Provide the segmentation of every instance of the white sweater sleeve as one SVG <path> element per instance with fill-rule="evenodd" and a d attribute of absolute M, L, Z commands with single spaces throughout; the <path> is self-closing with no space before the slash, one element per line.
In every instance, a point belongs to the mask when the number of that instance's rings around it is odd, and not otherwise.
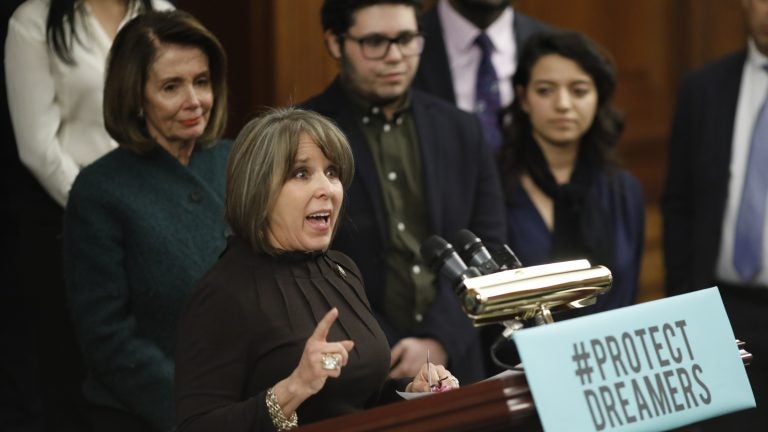
<path fill-rule="evenodd" d="M 8 33 L 5 45 L 5 66 L 8 102 L 20 159 L 38 180 L 54 200 L 64 207 L 66 203 L 69 191 L 79 169 L 73 158 L 64 151 L 57 136 L 62 121 L 60 108 L 57 103 L 55 95 L 54 80 L 51 73 L 50 56 L 54 55 L 48 48 L 45 35 L 45 18 L 32 20 L 19 20 L 15 15 L 9 22 Z"/>

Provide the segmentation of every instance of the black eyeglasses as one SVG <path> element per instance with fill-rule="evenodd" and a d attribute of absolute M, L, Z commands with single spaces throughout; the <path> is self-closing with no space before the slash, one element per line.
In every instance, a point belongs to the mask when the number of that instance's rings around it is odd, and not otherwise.
<path fill-rule="evenodd" d="M 373 34 L 368 36 L 356 37 L 346 34 L 341 36 L 357 43 L 360 45 L 363 57 L 370 60 L 376 60 L 386 57 L 392 44 L 397 44 L 402 55 L 407 57 L 421 54 L 424 47 L 424 35 L 421 33 L 410 32 L 400 33 L 397 37 L 392 38 L 379 34 Z"/>

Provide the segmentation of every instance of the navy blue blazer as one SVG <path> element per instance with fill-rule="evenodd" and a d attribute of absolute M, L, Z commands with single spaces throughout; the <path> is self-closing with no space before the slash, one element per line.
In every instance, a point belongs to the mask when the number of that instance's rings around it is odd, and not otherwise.
<path fill-rule="evenodd" d="M 302 105 L 334 120 L 347 135 L 355 157 L 356 174 L 345 198 L 345 215 L 331 248 L 349 255 L 358 265 L 364 278 L 368 297 L 375 313 L 391 344 L 405 337 L 432 337 L 441 342 L 449 354 L 451 371 L 464 382 L 470 382 L 483 376 L 481 351 L 476 331 L 462 310 L 453 289 L 444 281 L 439 282 L 437 298 L 412 334 L 400 334 L 381 313 L 386 296 L 383 269 L 385 264 L 383 256 L 389 241 L 387 233 L 387 216 L 375 164 L 364 135 L 340 82 L 338 78 L 323 92 Z M 495 164 L 483 141 L 479 121 L 474 117 L 437 98 L 412 89 L 412 111 L 420 145 L 424 193 L 433 233 L 444 237 L 451 236 L 459 229 L 470 229 L 488 245 L 501 245 L 506 239 L 502 193 Z"/>
<path fill-rule="evenodd" d="M 443 31 L 436 7 L 433 7 L 422 16 L 420 24 L 422 30 L 425 34 L 425 46 L 422 54 L 418 71 L 413 83 L 415 87 L 437 96 L 453 104 L 456 103 L 452 76 L 447 53 L 443 36 Z M 529 37 L 538 32 L 553 30 L 550 26 L 519 12 L 515 10 L 513 29 L 517 46 L 522 47 Z"/>
<path fill-rule="evenodd" d="M 678 294 L 715 285 L 715 269 L 719 250 L 730 175 L 732 137 L 741 78 L 746 52 L 742 51 L 727 56 L 687 75 L 681 83 L 668 151 L 668 170 L 662 206 L 664 221 L 664 252 L 666 271 L 666 286 L 668 294 Z"/>
<path fill-rule="evenodd" d="M 644 201 L 642 187 L 636 178 L 627 171 L 620 169 L 610 174 L 605 169 L 599 174 L 589 192 L 597 199 L 588 201 L 601 206 L 610 215 L 613 229 L 613 255 L 610 269 L 613 276 L 612 288 L 606 293 L 598 297 L 594 305 L 568 314 L 569 317 L 591 314 L 635 304 L 638 285 L 644 240 Z M 529 196 L 519 185 L 514 191 L 507 204 L 507 215 L 509 239 L 508 245 L 516 252 L 523 265 L 528 266 L 543 264 L 552 262 L 552 242 L 553 234 L 547 226 Z M 592 262 L 593 266 L 608 263 Z M 555 318 L 561 321 L 563 315 Z"/>

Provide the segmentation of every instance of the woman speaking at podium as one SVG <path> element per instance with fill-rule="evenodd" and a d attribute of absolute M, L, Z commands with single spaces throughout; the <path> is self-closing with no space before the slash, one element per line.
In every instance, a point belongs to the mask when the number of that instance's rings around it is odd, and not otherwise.
<path fill-rule="evenodd" d="M 387 340 L 371 312 L 358 268 L 349 257 L 328 249 L 340 219 L 345 189 L 350 185 L 354 169 L 352 152 L 342 132 L 325 118 L 311 112 L 290 108 L 271 111 L 247 124 L 236 139 L 227 168 L 226 217 L 233 232 L 225 252 L 200 283 L 187 303 L 180 325 L 176 353 L 176 397 L 179 431 L 249 431 L 285 430 L 314 421 L 358 411 L 392 399 L 398 384 L 388 379 L 389 351 Z M 441 366 L 426 364 L 405 390 L 420 392 L 431 391 L 429 383 L 440 383 L 447 388 L 458 387 L 458 382 Z"/>
<path fill-rule="evenodd" d="M 611 102 L 616 83 L 615 70 L 608 57 L 591 41 L 580 33 L 559 31 L 533 36 L 524 46 L 513 82 L 516 93 L 515 101 L 502 117 L 505 121 L 505 142 L 500 157 L 500 167 L 507 205 L 507 223 L 510 246 L 517 252 L 524 266 L 586 258 L 594 265 L 603 265 L 611 269 L 614 279 L 612 289 L 598 298 L 596 304 L 582 310 L 588 314 L 633 304 L 636 296 L 644 233 L 644 203 L 640 183 L 628 172 L 619 167 L 614 153 L 623 125 Z"/>

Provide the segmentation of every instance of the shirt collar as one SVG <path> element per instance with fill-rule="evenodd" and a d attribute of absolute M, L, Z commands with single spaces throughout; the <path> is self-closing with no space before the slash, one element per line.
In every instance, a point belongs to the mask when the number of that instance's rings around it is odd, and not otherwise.
<path fill-rule="evenodd" d="M 444 40 L 448 51 L 462 53 L 472 49 L 476 38 L 482 31 L 456 11 L 450 4 L 448 0 L 440 0 L 438 6 L 438 14 L 443 31 Z M 514 9 L 509 5 L 502 13 L 485 31 L 493 43 L 495 50 L 501 52 L 511 51 L 513 47 L 511 42 L 514 38 Z"/>
<path fill-rule="evenodd" d="M 349 100 L 355 116 L 361 119 L 365 119 L 364 124 L 368 123 L 370 118 L 375 117 L 379 117 L 384 118 L 381 108 L 381 106 L 374 104 L 362 97 L 351 89 L 342 81 L 342 87 Z M 395 112 L 393 120 L 397 119 L 402 113 L 410 109 L 412 101 L 411 92 L 409 88 L 405 94 L 400 106 Z"/>
<path fill-rule="evenodd" d="M 747 59 L 747 64 L 758 69 L 763 70 L 768 63 L 768 57 L 758 50 L 753 40 L 751 38 L 748 40 Z"/>

